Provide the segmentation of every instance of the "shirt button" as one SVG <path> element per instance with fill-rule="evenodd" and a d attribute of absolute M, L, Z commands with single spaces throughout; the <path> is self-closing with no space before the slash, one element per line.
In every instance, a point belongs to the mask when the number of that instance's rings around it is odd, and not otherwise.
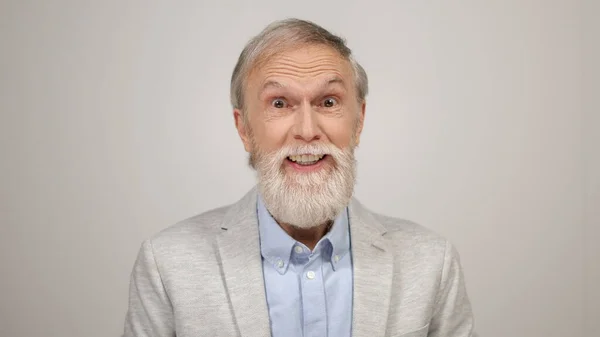
<path fill-rule="evenodd" d="M 303 252 L 303 248 L 300 246 L 295 246 L 294 251 L 295 249 L 295 252 L 299 254 Z"/>
<path fill-rule="evenodd" d="M 278 260 L 277 265 L 277 267 L 282 268 L 284 266 L 284 262 L 282 260 Z"/>
<path fill-rule="evenodd" d="M 334 262 L 338 262 L 340 260 L 340 256 L 339 255 L 335 255 L 334 258 Z"/>
<path fill-rule="evenodd" d="M 315 277 L 315 272 L 313 271 L 308 271 L 306 275 L 306 277 L 310 280 L 314 279 Z"/>

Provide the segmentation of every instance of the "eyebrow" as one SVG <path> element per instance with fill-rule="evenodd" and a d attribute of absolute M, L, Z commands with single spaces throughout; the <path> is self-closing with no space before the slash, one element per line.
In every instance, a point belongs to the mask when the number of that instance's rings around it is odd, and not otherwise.
<path fill-rule="evenodd" d="M 259 90 L 259 95 L 260 95 L 267 89 L 271 87 L 278 88 L 283 88 L 284 86 L 284 85 L 278 82 L 273 80 L 268 80 L 270 81 L 265 82 L 262 87 L 260 91 Z"/>
<path fill-rule="evenodd" d="M 274 80 L 269 80 L 264 83 L 261 88 L 258 94 L 259 98 L 267 89 L 272 88 L 283 88 L 286 86 Z M 335 76 L 331 78 L 330 79 L 326 81 L 325 80 L 323 85 L 321 85 L 321 88 L 324 88 L 333 84 L 340 84 L 345 88 L 344 82 L 342 78 L 338 76 Z"/>

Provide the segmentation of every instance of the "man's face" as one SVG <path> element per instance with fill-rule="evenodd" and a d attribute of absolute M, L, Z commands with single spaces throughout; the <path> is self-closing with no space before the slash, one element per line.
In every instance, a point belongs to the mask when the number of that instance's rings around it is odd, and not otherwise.
<path fill-rule="evenodd" d="M 235 117 L 246 151 L 252 154 L 259 149 L 265 152 L 272 152 L 285 146 L 315 143 L 330 143 L 339 148 L 347 148 L 354 141 L 358 143 L 364 117 L 364 103 L 358 101 L 352 68 L 349 62 L 345 60 L 332 48 L 319 45 L 309 45 L 285 52 L 273 57 L 259 68 L 251 72 L 246 84 L 244 112 L 236 110 Z M 286 165 L 288 169 L 301 170 L 296 166 Z M 246 121 L 239 117 L 244 113 L 248 115 Z"/>
<path fill-rule="evenodd" d="M 310 227 L 320 224 L 308 222 L 329 220 L 350 197 L 354 183 L 354 148 L 358 143 L 363 124 L 365 104 L 358 101 L 353 72 L 350 63 L 342 58 L 333 48 L 317 45 L 309 45 L 278 54 L 251 72 L 246 83 L 244 111 L 234 110 L 236 125 L 246 150 L 250 153 L 252 165 L 257 169 L 262 195 L 271 213 L 277 213 L 282 218 L 301 227 Z M 315 210 L 316 203 L 325 204 L 311 214 L 302 214 L 306 208 Z"/>

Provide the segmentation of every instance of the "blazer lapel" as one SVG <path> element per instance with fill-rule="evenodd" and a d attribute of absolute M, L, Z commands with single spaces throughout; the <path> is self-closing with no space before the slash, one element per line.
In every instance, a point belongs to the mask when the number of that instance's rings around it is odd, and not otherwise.
<path fill-rule="evenodd" d="M 349 209 L 349 220 L 350 224 L 353 266 L 353 279 L 354 283 L 353 300 L 352 337 L 372 337 L 385 336 L 390 302 L 393 270 L 393 255 L 383 235 L 386 231 L 385 227 L 378 221 L 356 199 L 352 199 Z"/>
<path fill-rule="evenodd" d="M 223 232 L 217 237 L 217 241 L 225 284 L 234 313 L 235 319 L 241 336 L 256 337 L 270 336 L 270 326 L 264 286 L 256 209 L 256 189 L 252 189 L 242 200 L 232 206 L 226 215 L 222 224 Z"/>

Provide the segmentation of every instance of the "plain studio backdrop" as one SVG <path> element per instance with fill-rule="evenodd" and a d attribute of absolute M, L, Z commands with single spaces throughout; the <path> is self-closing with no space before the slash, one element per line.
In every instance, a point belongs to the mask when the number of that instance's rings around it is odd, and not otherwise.
<path fill-rule="evenodd" d="M 600 119 L 598 115 L 599 4 L 595 1 L 462 0 L 458 1 L 251 1 L 138 1 L 2 1 L 0 8 L 0 337 L 99 337 L 121 335 L 127 304 L 129 275 L 142 240 L 186 217 L 238 200 L 255 182 L 233 123 L 228 91 L 231 72 L 244 43 L 273 20 L 294 17 L 312 20 L 345 37 L 368 73 L 371 82 L 364 133 L 357 155 L 359 171 L 356 196 L 373 210 L 413 220 L 446 236 L 456 245 L 461 255 L 479 334 L 489 337 L 600 336 L 599 172 Z"/>

